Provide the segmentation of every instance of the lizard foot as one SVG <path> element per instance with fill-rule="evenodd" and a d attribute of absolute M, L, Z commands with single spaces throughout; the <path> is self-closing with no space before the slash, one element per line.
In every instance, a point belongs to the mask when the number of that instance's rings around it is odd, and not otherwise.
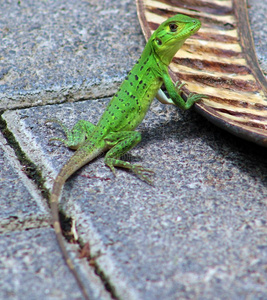
<path fill-rule="evenodd" d="M 186 108 L 190 108 L 194 103 L 202 99 L 203 98 L 208 98 L 208 96 L 206 95 L 200 94 L 196 94 L 190 93 L 187 99 L 186 104 Z"/>
<path fill-rule="evenodd" d="M 55 123 L 59 125 L 63 131 L 66 137 L 66 139 L 55 137 L 50 138 L 49 141 L 59 141 L 65 145 L 67 147 L 71 149 L 76 150 L 81 146 L 83 145 L 89 132 L 93 130 L 94 126 L 94 125 L 89 122 L 81 120 L 76 123 L 70 131 L 60 120 L 51 118 L 53 119 L 48 119 L 44 122 L 46 123 L 50 122 Z M 86 130 L 87 127 L 87 132 Z"/>
<path fill-rule="evenodd" d="M 45 120 L 45 124 L 50 123 L 55 123 L 59 125 L 62 129 L 65 135 L 67 136 L 69 132 L 68 128 L 59 120 L 54 118 L 50 118 L 52 119 L 47 119 Z M 54 141 L 59 141 L 64 144 L 64 145 L 68 147 L 68 141 L 62 138 L 57 137 L 53 137 L 49 139 L 49 142 Z"/>
<path fill-rule="evenodd" d="M 147 174 L 145 173 L 154 174 L 154 171 L 149 169 L 147 169 L 139 165 L 132 165 L 132 171 L 142 180 L 151 185 L 153 185 L 153 182 L 148 175 L 145 175 Z"/>

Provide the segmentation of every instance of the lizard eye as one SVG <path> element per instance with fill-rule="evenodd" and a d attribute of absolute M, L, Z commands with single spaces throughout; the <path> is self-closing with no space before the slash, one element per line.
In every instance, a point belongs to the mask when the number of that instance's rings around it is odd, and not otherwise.
<path fill-rule="evenodd" d="M 158 45 L 162 45 L 162 41 L 160 39 L 156 38 L 156 41 Z"/>
<path fill-rule="evenodd" d="M 170 25 L 169 23 L 169 27 L 171 32 L 176 32 L 176 31 L 178 27 L 175 23 L 171 23 Z"/>

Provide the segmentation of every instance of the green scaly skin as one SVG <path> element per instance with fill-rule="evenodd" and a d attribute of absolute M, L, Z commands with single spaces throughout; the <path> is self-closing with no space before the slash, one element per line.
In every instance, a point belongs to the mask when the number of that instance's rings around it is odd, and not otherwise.
<path fill-rule="evenodd" d="M 123 161 L 119 158 L 141 141 L 141 134 L 133 130 L 141 123 L 147 112 L 152 102 L 163 82 L 173 103 L 180 108 L 185 110 L 190 108 L 194 103 L 204 97 L 203 95 L 190 94 L 186 102 L 182 99 L 180 87 L 177 88 L 173 83 L 168 73 L 168 67 L 173 57 L 183 44 L 186 39 L 197 31 L 201 26 L 200 21 L 184 15 L 179 14 L 171 18 L 161 24 L 148 41 L 140 58 L 128 75 L 117 92 L 109 103 L 101 118 L 96 126 L 89 122 L 81 120 L 74 126 L 72 130 L 68 130 L 62 123 L 56 120 L 47 120 L 59 123 L 62 127 L 66 134 L 66 140 L 55 138 L 50 140 L 59 140 L 69 147 L 77 150 L 67 163 L 63 166 L 54 183 L 50 200 L 54 227 L 59 245 L 61 249 L 66 262 L 73 274 L 84 295 L 85 299 L 89 299 L 86 290 L 73 265 L 64 246 L 61 228 L 59 223 L 58 208 L 58 203 L 62 188 L 66 180 L 76 171 L 102 153 L 107 151 L 105 158 L 105 164 L 115 173 L 115 167 L 122 167 L 130 170 L 147 183 L 152 184 L 149 174 L 153 171 L 144 168 L 138 165 L 133 165 L 128 162 Z"/>

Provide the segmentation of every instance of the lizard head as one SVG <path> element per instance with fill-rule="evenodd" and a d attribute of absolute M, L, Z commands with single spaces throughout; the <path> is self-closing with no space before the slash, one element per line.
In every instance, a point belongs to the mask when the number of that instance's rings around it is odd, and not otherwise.
<path fill-rule="evenodd" d="M 198 31 L 201 26 L 201 22 L 197 19 L 192 18 L 182 14 L 178 14 L 168 19 L 162 23 L 152 35 L 150 39 L 151 41 L 152 47 L 154 51 L 162 62 L 168 65 L 171 61 L 173 57 L 180 48 L 186 39 L 197 31 Z"/>

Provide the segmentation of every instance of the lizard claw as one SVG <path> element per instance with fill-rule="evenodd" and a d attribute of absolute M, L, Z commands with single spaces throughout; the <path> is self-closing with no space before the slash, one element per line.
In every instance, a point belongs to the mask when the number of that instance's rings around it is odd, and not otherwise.
<path fill-rule="evenodd" d="M 179 90 L 184 86 L 188 84 L 184 83 L 181 83 L 180 81 L 178 81 L 175 83 L 175 87 Z M 177 86 L 180 82 L 180 84 L 177 88 Z"/>
<path fill-rule="evenodd" d="M 154 171 L 149 169 L 147 169 L 139 165 L 133 165 L 132 167 L 132 171 L 142 180 L 151 185 L 153 185 L 153 181 L 144 173 L 147 173 L 154 174 Z"/>
<path fill-rule="evenodd" d="M 177 92 L 180 96 L 182 92 L 181 88 L 187 84 L 185 83 L 180 82 L 182 81 L 177 81 L 175 84 L 176 90 L 177 88 Z M 176 85 L 180 84 L 179 85 L 179 86 Z"/>
<path fill-rule="evenodd" d="M 56 137 L 53 137 L 49 139 L 49 142 L 54 141 L 59 141 L 63 143 L 64 145 L 66 142 L 64 139 Z"/>
<path fill-rule="evenodd" d="M 67 127 L 59 120 L 54 118 L 50 118 L 52 119 L 47 119 L 45 120 L 45 124 L 50 123 L 55 123 L 59 125 L 60 125 L 60 126 L 66 135 L 67 135 L 67 134 L 69 131 Z"/>
<path fill-rule="evenodd" d="M 111 164 L 106 163 L 106 164 L 110 169 L 115 177 L 116 177 L 116 172 L 115 167 Z"/>

